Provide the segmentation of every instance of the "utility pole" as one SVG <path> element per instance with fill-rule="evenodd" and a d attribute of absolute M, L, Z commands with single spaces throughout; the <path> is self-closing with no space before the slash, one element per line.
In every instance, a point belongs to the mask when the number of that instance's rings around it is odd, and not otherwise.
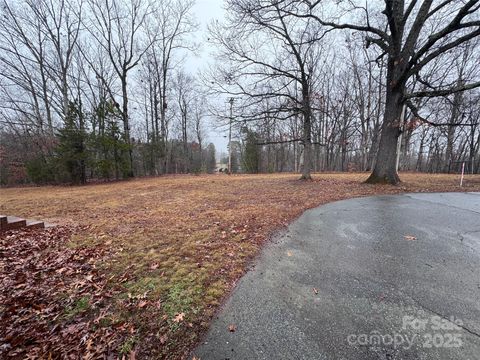
<path fill-rule="evenodd" d="M 229 133 L 228 146 L 229 150 L 228 159 L 228 170 L 229 176 L 232 172 L 232 145 L 231 141 L 232 133 L 233 110 L 233 105 L 234 99 L 232 96 L 229 100 L 230 105 L 230 109 L 229 128 Z"/>

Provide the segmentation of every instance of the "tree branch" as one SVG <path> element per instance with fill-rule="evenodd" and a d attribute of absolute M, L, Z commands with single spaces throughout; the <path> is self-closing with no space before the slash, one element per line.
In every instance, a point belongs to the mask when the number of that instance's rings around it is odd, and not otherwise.
<path fill-rule="evenodd" d="M 474 127 L 478 125 L 478 123 L 454 123 L 456 122 L 436 123 L 431 121 L 419 114 L 419 110 L 418 109 L 410 100 L 406 100 L 405 102 L 407 106 L 415 117 L 417 119 L 424 123 L 428 124 L 429 126 L 436 127 L 448 126 L 453 127 L 461 126 L 470 127 Z"/>
<path fill-rule="evenodd" d="M 445 96 L 459 92 L 470 90 L 475 88 L 480 87 L 480 81 L 448 89 L 442 89 L 427 91 L 419 91 L 404 95 L 404 99 L 408 100 L 408 99 L 420 97 L 425 97 L 429 98 L 436 97 Z"/>

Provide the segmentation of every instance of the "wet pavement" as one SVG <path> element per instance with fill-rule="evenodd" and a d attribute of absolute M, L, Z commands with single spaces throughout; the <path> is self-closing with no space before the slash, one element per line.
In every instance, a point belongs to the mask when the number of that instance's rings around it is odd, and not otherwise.
<path fill-rule="evenodd" d="M 443 193 L 380 196 L 339 201 L 307 211 L 280 236 L 265 247 L 252 269 L 242 279 L 212 325 L 204 341 L 193 353 L 200 359 L 346 359 L 450 359 L 472 360 L 480 359 L 480 193 Z M 230 324 L 237 329 L 233 332 L 228 331 Z"/>

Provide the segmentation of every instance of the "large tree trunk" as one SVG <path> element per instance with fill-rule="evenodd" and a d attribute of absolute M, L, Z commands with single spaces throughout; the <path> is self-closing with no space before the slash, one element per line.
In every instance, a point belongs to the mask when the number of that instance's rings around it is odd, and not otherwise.
<path fill-rule="evenodd" d="M 311 139 L 308 139 L 308 135 L 304 136 L 304 161 L 302 174 L 301 179 L 304 180 L 311 180 L 311 172 L 312 148 Z"/>
<path fill-rule="evenodd" d="M 303 124 L 303 132 L 304 158 L 303 169 L 301 179 L 304 180 L 311 180 L 312 158 L 312 152 L 311 129 L 311 112 L 308 94 L 304 92 L 304 108 L 303 115 L 304 119 Z"/>
<path fill-rule="evenodd" d="M 128 152 L 129 168 L 127 174 L 128 177 L 134 177 L 133 168 L 133 154 L 131 141 L 130 134 L 129 120 L 128 113 L 128 100 L 127 85 L 127 81 L 126 74 L 124 74 L 121 80 L 122 92 L 123 101 L 122 108 L 122 117 L 124 128 L 124 137 L 125 141 L 128 146 Z"/>
<path fill-rule="evenodd" d="M 311 122 L 312 115 L 310 99 L 310 91 L 309 84 L 305 75 L 303 73 L 302 90 L 302 99 L 303 131 L 304 158 L 302 175 L 300 180 L 311 180 L 312 158 L 312 120 Z"/>
<path fill-rule="evenodd" d="M 402 100 L 403 95 L 400 87 L 394 87 L 388 86 L 386 102 L 385 108 L 384 119 L 382 126 L 381 135 L 377 157 L 373 171 L 369 178 L 367 179 L 367 183 L 375 183 L 396 184 L 400 182 L 396 167 L 397 146 L 398 138 L 400 134 L 400 122 L 403 105 Z"/>

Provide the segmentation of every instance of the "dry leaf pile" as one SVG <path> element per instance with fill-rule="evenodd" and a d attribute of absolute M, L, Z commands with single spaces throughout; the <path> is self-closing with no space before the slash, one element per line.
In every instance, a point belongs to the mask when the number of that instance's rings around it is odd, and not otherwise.
<path fill-rule="evenodd" d="M 108 299 L 115 295 L 113 290 L 106 287 L 107 281 L 106 275 L 98 270 L 96 264 L 112 252 L 105 244 L 92 247 L 70 247 L 69 242 L 73 233 L 86 229 L 61 226 L 44 230 L 17 230 L 0 234 L 0 310 L 0 358 L 77 358 L 80 353 L 87 359 L 103 357 L 117 351 L 119 345 L 128 332 L 128 322 L 117 323 L 113 326 L 102 326 L 101 320 L 109 313 Z"/>

